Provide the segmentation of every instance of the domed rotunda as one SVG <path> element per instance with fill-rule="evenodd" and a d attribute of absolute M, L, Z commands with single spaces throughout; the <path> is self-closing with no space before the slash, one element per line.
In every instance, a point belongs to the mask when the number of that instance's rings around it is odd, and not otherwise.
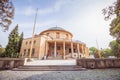
<path fill-rule="evenodd" d="M 32 58 L 47 59 L 51 60 L 56 59 L 72 59 L 85 58 L 89 58 L 89 54 L 88 47 L 86 47 L 86 44 L 78 40 L 74 40 L 72 39 L 73 37 L 72 33 L 60 27 L 52 27 L 48 29 L 44 31 L 43 31 L 38 35 L 34 35 L 34 37 L 33 38 L 29 38 L 23 39 L 23 40 L 20 53 L 21 53 L 23 57 L 27 57 L 31 56 Z M 31 44 L 33 45 L 32 48 L 31 53 L 30 55 Z"/>

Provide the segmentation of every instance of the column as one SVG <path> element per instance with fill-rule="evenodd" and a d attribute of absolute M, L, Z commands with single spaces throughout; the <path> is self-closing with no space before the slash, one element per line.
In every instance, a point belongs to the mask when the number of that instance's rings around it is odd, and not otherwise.
<path fill-rule="evenodd" d="M 40 53 L 41 49 L 41 37 L 40 35 L 40 39 L 39 50 L 38 55 L 38 59 L 40 59 L 40 55 L 41 51 Z"/>
<path fill-rule="evenodd" d="M 79 43 L 77 43 L 77 45 L 78 57 L 80 60 L 80 52 L 79 47 Z"/>
<path fill-rule="evenodd" d="M 54 41 L 54 57 L 56 57 L 56 41 Z"/>
<path fill-rule="evenodd" d="M 48 53 L 48 42 L 46 40 L 46 51 L 45 52 L 47 57 Z"/>
<path fill-rule="evenodd" d="M 84 57 L 86 57 L 86 46 L 84 49 Z"/>
<path fill-rule="evenodd" d="M 84 55 L 84 49 L 83 48 L 84 46 L 82 44 L 82 58 Z"/>
<path fill-rule="evenodd" d="M 45 45 L 44 54 L 44 60 L 46 60 L 47 56 L 47 41 L 45 41 Z"/>
<path fill-rule="evenodd" d="M 73 42 L 71 40 L 71 55 L 73 58 Z"/>
<path fill-rule="evenodd" d="M 66 55 L 65 50 L 65 40 L 63 40 L 63 59 L 65 59 L 65 53 Z"/>

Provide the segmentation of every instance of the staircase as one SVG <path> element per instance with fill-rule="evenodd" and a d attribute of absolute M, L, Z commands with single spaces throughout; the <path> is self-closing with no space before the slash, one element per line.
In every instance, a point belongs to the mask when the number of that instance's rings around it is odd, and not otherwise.
<path fill-rule="evenodd" d="M 17 68 L 14 68 L 13 71 L 75 71 L 86 70 L 80 66 L 77 66 L 76 64 L 76 60 L 75 59 L 73 60 L 34 60 L 30 62 L 25 62 L 24 66 L 21 66 Z"/>
<path fill-rule="evenodd" d="M 45 65 L 43 66 L 50 65 L 76 65 L 76 60 L 75 59 L 73 60 L 34 60 L 30 62 L 25 62 L 24 66 L 25 65 L 37 66 L 41 66 Z"/>
<path fill-rule="evenodd" d="M 64 56 L 60 55 L 55 57 L 53 56 L 49 56 L 48 55 L 47 60 L 63 60 L 63 57 Z M 65 56 L 65 59 L 70 60 L 70 59 L 74 59 L 76 58 L 72 58 L 71 55 L 72 54 L 69 54 Z"/>
<path fill-rule="evenodd" d="M 54 57 L 53 56 L 49 56 L 48 55 L 47 60 L 63 60 L 62 56 L 58 56 Z"/>
<path fill-rule="evenodd" d="M 21 66 L 17 68 L 14 68 L 13 71 L 78 71 L 85 70 L 87 69 L 80 67 L 82 66 L 65 66 L 61 65 L 63 66 L 58 65 L 60 66 L 54 65 L 52 66 Z"/>

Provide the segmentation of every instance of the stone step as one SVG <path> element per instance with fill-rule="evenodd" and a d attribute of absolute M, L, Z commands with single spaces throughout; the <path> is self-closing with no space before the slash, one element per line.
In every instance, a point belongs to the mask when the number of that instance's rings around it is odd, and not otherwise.
<path fill-rule="evenodd" d="M 76 71 L 85 70 L 87 69 L 80 67 L 82 66 L 20 66 L 22 67 L 14 68 L 13 71 Z"/>
<path fill-rule="evenodd" d="M 40 69 L 53 68 L 83 68 L 80 66 L 20 66 L 19 69 L 27 69 L 29 68 L 34 69 L 32 68 Z"/>
<path fill-rule="evenodd" d="M 62 56 L 53 57 L 49 56 L 48 55 L 47 60 L 62 60 L 63 59 Z"/>
<path fill-rule="evenodd" d="M 38 65 L 42 66 L 40 65 L 76 65 L 76 60 L 74 59 L 72 60 L 34 60 L 30 62 L 25 62 L 24 66 L 25 65 L 32 65 L 36 66 L 36 65 L 40 66 Z"/>

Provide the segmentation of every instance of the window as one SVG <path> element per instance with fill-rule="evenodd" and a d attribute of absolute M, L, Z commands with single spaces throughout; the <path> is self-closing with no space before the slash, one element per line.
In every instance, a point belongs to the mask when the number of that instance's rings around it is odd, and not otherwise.
<path fill-rule="evenodd" d="M 71 48 L 69 48 L 69 53 L 71 53 Z"/>
<path fill-rule="evenodd" d="M 60 50 L 60 46 L 57 46 L 57 50 Z"/>
<path fill-rule="evenodd" d="M 59 32 L 56 32 L 56 38 L 59 38 Z"/>
<path fill-rule="evenodd" d="M 26 46 L 28 42 L 26 40 Z"/>
<path fill-rule="evenodd" d="M 76 49 L 74 49 L 74 53 L 76 53 Z"/>
<path fill-rule="evenodd" d="M 66 34 L 66 39 L 68 39 L 68 34 Z"/>
<path fill-rule="evenodd" d="M 35 48 L 33 48 L 32 51 L 32 56 L 34 56 L 35 50 Z"/>
<path fill-rule="evenodd" d="M 28 53 L 27 55 L 28 57 L 30 53 L 30 49 L 28 49 Z"/>
<path fill-rule="evenodd" d="M 67 47 L 65 47 L 65 50 L 67 50 Z"/>
<path fill-rule="evenodd" d="M 34 40 L 34 45 L 36 42 L 36 40 Z"/>
<path fill-rule="evenodd" d="M 81 55 L 79 55 L 80 57 L 81 59 Z"/>
<path fill-rule="evenodd" d="M 50 50 L 54 50 L 54 46 L 49 47 L 52 49 Z"/>
<path fill-rule="evenodd" d="M 27 55 L 26 54 L 26 49 L 24 49 L 24 53 L 23 56 Z"/>
<path fill-rule="evenodd" d="M 31 44 L 31 41 L 28 43 Z"/>
<path fill-rule="evenodd" d="M 45 34 L 48 36 L 49 36 L 49 33 Z"/>

